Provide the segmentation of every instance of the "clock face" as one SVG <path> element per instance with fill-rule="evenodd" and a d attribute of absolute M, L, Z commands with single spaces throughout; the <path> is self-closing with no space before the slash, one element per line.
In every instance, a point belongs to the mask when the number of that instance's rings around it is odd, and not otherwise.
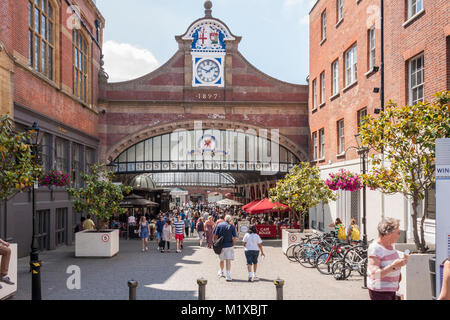
<path fill-rule="evenodd" d="M 198 64 L 197 68 L 197 72 L 198 78 L 204 82 L 210 83 L 215 81 L 219 78 L 220 74 L 220 68 L 218 63 L 213 60 L 207 59 L 208 60 L 204 60 Z"/>

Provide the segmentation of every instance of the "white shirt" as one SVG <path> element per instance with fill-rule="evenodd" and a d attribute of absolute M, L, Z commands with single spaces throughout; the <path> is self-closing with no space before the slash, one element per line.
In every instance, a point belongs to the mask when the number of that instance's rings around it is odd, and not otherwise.
<path fill-rule="evenodd" d="M 131 224 L 136 224 L 136 218 L 133 216 L 129 216 L 128 219 L 128 223 Z"/>
<path fill-rule="evenodd" d="M 262 243 L 262 241 L 259 235 L 254 233 L 246 233 L 242 241 L 246 243 L 245 250 L 248 251 L 259 251 L 259 246 L 257 245 Z"/>

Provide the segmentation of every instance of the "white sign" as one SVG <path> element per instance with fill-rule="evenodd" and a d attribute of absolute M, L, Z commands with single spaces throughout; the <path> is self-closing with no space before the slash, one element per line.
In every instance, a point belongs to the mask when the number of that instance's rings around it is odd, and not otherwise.
<path fill-rule="evenodd" d="M 439 297 L 441 289 L 442 270 L 441 265 L 444 260 L 450 257 L 450 215 L 448 211 L 450 207 L 450 197 L 448 196 L 450 193 L 450 139 L 437 139 L 436 142 L 436 241 L 435 239 L 436 247 L 436 297 Z"/>

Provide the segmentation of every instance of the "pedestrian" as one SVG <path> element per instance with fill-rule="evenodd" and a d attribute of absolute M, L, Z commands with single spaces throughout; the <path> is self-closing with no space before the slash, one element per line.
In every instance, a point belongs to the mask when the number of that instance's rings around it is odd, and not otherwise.
<path fill-rule="evenodd" d="M 262 245 L 262 240 L 257 233 L 256 227 L 254 225 L 250 226 L 248 231 L 245 235 L 243 239 L 243 245 L 245 249 L 245 254 L 247 262 L 248 274 L 248 281 L 251 282 L 257 280 L 256 272 L 257 270 L 258 258 L 260 251 L 263 258 L 265 256 Z M 253 273 L 252 270 L 252 265 L 253 267 Z"/>
<path fill-rule="evenodd" d="M 170 243 L 172 236 L 173 231 L 172 230 L 171 221 L 168 219 L 167 219 L 163 228 L 162 235 L 162 240 L 160 245 L 161 249 L 161 252 L 164 253 L 166 245 L 167 245 L 167 252 L 170 252 Z"/>
<path fill-rule="evenodd" d="M 145 216 L 141 216 L 139 225 L 138 234 L 139 236 L 142 241 L 142 252 L 150 250 L 148 248 L 148 240 L 150 232 L 150 229 L 148 221 L 147 221 Z"/>
<path fill-rule="evenodd" d="M 346 240 L 347 238 L 345 230 L 345 226 L 342 222 L 340 218 L 336 218 L 335 222 L 330 224 L 329 227 L 335 228 L 335 233 L 339 240 Z"/>
<path fill-rule="evenodd" d="M 220 223 L 225 222 L 224 217 L 224 215 L 223 214 L 219 214 L 218 217 L 218 218 L 215 224 L 216 224 L 216 228 Z"/>
<path fill-rule="evenodd" d="M 183 222 L 184 222 L 185 230 L 186 238 L 189 237 L 190 221 L 190 217 L 188 216 L 186 216 Z"/>
<path fill-rule="evenodd" d="M 204 226 L 203 217 L 200 217 L 198 220 L 196 227 L 198 235 L 199 241 L 199 246 L 202 247 L 202 244 L 204 236 Z"/>
<path fill-rule="evenodd" d="M 443 264 L 444 265 L 443 278 L 442 285 L 442 289 L 439 297 L 438 300 L 450 300 L 450 260 L 446 259 Z"/>
<path fill-rule="evenodd" d="M 162 250 L 162 248 L 160 244 L 162 243 L 162 235 L 165 224 L 164 218 L 162 214 L 160 214 L 159 219 L 156 223 L 156 241 L 158 244 L 158 250 Z"/>
<path fill-rule="evenodd" d="M 184 221 L 181 220 L 181 215 L 177 215 L 176 218 L 176 222 L 174 222 L 175 231 L 176 247 L 176 252 L 180 254 L 181 250 L 183 247 L 184 225 L 185 227 Z"/>
<path fill-rule="evenodd" d="M 210 215 L 205 223 L 205 234 L 208 248 L 212 248 L 213 242 L 213 233 L 215 228 L 215 224 L 213 218 L 214 217 Z"/>
<path fill-rule="evenodd" d="M 232 220 L 231 215 L 227 215 L 224 222 L 219 223 L 214 231 L 214 241 L 223 236 L 223 245 L 222 250 L 219 256 L 220 264 L 220 268 L 218 272 L 218 277 L 224 277 L 224 265 L 226 261 L 226 281 L 232 281 L 231 274 L 231 263 L 234 259 L 234 246 L 237 240 L 237 235 L 235 227 L 231 224 Z"/>
<path fill-rule="evenodd" d="M 91 218 L 91 215 L 89 214 L 88 213 L 87 217 L 83 223 L 83 230 L 93 230 L 95 229 L 95 225 Z"/>
<path fill-rule="evenodd" d="M 347 229 L 347 238 L 349 243 L 351 243 L 355 241 L 360 241 L 360 233 L 357 223 L 356 225 L 356 221 L 353 217 L 350 221 L 350 224 L 348 228 Z"/>
<path fill-rule="evenodd" d="M 86 219 L 87 218 L 82 217 L 81 216 L 80 221 L 76 226 L 74 231 L 75 233 L 83 231 L 83 224 Z"/>
<path fill-rule="evenodd" d="M 369 295 L 372 300 L 395 300 L 401 278 L 401 268 L 408 263 L 408 257 L 400 259 L 398 252 L 393 248 L 393 244 L 397 241 L 400 235 L 399 226 L 399 220 L 391 218 L 385 218 L 379 223 L 378 228 L 379 239 L 371 244 L 368 249 L 368 279 L 367 286 L 369 290 Z"/>
<path fill-rule="evenodd" d="M 10 277 L 8 276 L 10 260 L 11 258 L 11 253 L 10 244 L 4 240 L 0 239 L 0 256 L 2 257 L 1 261 L 0 270 L 0 281 L 9 285 L 14 285 L 15 283 L 11 281 Z M 0 289 L 2 289 L 2 285 L 0 285 Z"/>

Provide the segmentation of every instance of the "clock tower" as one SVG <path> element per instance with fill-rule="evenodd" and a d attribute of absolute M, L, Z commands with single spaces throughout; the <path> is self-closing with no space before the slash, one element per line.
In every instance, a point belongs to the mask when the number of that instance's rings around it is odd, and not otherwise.
<path fill-rule="evenodd" d="M 190 26 L 188 31 L 180 38 L 190 44 L 190 54 L 192 61 L 192 87 L 197 88 L 201 87 L 206 88 L 224 88 L 226 83 L 226 76 L 225 71 L 227 48 L 227 42 L 236 40 L 226 25 L 219 20 L 212 17 L 211 12 L 212 5 L 211 1 L 205 1 L 205 17 L 196 21 Z"/>

